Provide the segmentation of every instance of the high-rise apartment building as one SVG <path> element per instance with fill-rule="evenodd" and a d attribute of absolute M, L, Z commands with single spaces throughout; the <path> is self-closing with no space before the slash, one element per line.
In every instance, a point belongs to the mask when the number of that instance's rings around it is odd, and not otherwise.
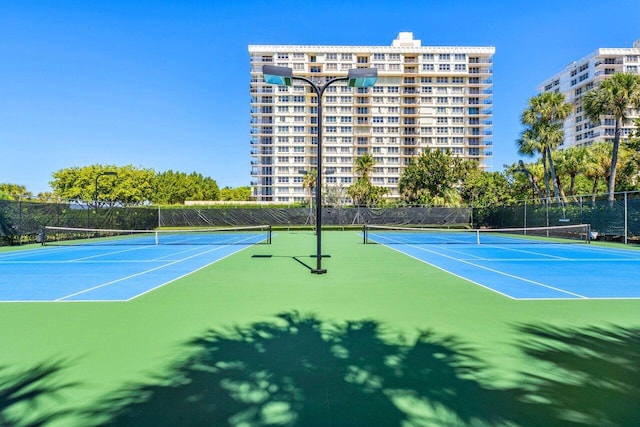
<path fill-rule="evenodd" d="M 345 77 L 349 68 L 374 67 L 378 69 L 378 82 L 372 88 L 349 88 L 346 83 L 329 86 L 323 95 L 323 185 L 327 192 L 340 195 L 357 179 L 354 169 L 355 160 L 367 152 L 374 157 L 375 163 L 371 178 L 374 185 L 386 187 L 390 198 L 399 198 L 398 186 L 399 178 L 410 159 L 426 149 L 450 150 L 454 155 L 477 160 L 482 167 L 487 167 L 485 160 L 492 155 L 492 69 L 493 47 L 424 46 L 410 34 L 402 31 L 390 46 L 332 46 L 250 45 L 251 81 L 251 122 L 252 192 L 256 200 L 283 203 L 302 202 L 309 191 L 303 187 L 304 173 L 317 166 L 317 101 L 315 91 L 306 83 L 295 80 L 292 87 L 267 85 L 263 80 L 262 66 L 268 64 L 292 68 L 295 76 L 305 77 L 321 84 L 335 77 Z"/>
<path fill-rule="evenodd" d="M 571 63 L 564 69 L 538 86 L 538 92 L 553 91 L 563 93 L 567 102 L 574 103 L 573 113 L 564 121 L 564 141 L 559 148 L 567 148 L 573 146 L 589 146 L 595 142 L 606 141 L 613 142 L 615 121 L 613 117 L 606 118 L 598 125 L 592 124 L 583 112 L 582 99 L 584 95 L 601 81 L 616 73 L 624 72 L 636 74 L 640 72 L 640 39 L 634 43 L 632 48 L 601 48 L 582 58 Z M 621 137 L 625 138 L 632 134 L 634 128 L 632 120 L 638 115 L 631 112 L 630 118 L 621 130 Z"/>

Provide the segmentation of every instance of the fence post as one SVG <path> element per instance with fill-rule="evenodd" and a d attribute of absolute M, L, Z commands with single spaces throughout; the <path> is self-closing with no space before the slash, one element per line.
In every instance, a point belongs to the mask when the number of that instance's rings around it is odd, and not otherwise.
<path fill-rule="evenodd" d="M 18 194 L 18 206 L 19 214 L 18 231 L 17 229 L 18 235 L 18 245 L 21 245 L 22 243 L 23 223 L 22 225 L 23 220 L 22 215 L 22 196 Z"/>
<path fill-rule="evenodd" d="M 546 226 L 548 227 L 550 226 L 549 219 L 550 200 L 550 199 L 551 198 L 546 198 Z"/>
<path fill-rule="evenodd" d="M 628 242 L 628 237 L 629 233 L 628 226 L 628 193 L 626 190 L 624 193 L 624 243 L 627 244 Z"/>

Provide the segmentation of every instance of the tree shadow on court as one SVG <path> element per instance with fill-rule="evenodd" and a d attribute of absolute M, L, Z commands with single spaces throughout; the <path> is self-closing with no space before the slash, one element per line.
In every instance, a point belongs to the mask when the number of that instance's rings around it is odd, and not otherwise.
<path fill-rule="evenodd" d="M 100 425 L 201 425 L 264 426 L 275 425 L 324 426 L 465 425 L 474 424 L 505 425 L 510 421 L 508 408 L 516 400 L 512 390 L 497 390 L 483 385 L 479 379 L 483 367 L 467 348 L 452 338 L 425 332 L 411 342 L 392 336 L 377 322 L 364 320 L 337 324 L 321 321 L 317 317 L 286 313 L 278 316 L 276 320 L 222 331 L 210 331 L 189 344 L 192 356 L 174 366 L 167 374 L 152 380 L 150 384 L 135 384 L 110 397 L 88 415 L 88 419 L 101 419 Z"/>
<path fill-rule="evenodd" d="M 616 327 L 593 327 L 577 329 L 564 329 L 548 326 L 523 325 L 518 328 L 523 335 L 522 350 L 532 361 L 531 370 L 523 373 L 524 378 L 522 386 L 524 401 L 528 407 L 526 413 L 530 415 L 525 425 L 554 426 L 640 426 L 640 329 Z"/>
<path fill-rule="evenodd" d="M 394 334 L 377 322 L 369 320 L 334 323 L 322 321 L 315 316 L 284 313 L 273 320 L 225 330 L 213 330 L 187 344 L 191 356 L 177 363 L 164 375 L 151 379 L 148 384 L 133 384 L 111 396 L 87 415 L 87 420 L 101 420 L 93 425 L 133 426 L 146 425 L 318 426 L 616 426 L 640 425 L 640 330 L 616 327 L 571 329 L 534 325 L 516 326 L 521 338 L 519 346 L 523 353 L 523 370 L 512 386 L 491 386 L 486 380 L 490 375 L 486 365 L 473 355 L 475 351 L 456 339 L 426 331 L 410 341 Z"/>
<path fill-rule="evenodd" d="M 7 367 L 0 367 L 0 426 L 31 427 L 46 425 L 68 414 L 68 411 L 60 410 L 49 410 L 43 407 L 44 401 L 57 399 L 60 391 L 74 384 L 62 382 L 61 376 L 62 362 L 53 362 L 51 363 L 43 363 L 24 371 L 9 373 Z M 57 405 L 49 405 L 50 408 Z"/>

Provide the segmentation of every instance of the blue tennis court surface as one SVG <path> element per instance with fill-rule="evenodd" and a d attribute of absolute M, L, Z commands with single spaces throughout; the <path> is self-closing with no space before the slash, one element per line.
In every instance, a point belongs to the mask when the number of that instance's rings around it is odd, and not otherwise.
<path fill-rule="evenodd" d="M 602 247 L 592 244 L 580 244 L 525 243 L 499 245 L 491 244 L 440 244 L 402 243 L 407 234 L 395 236 L 388 234 L 376 237 L 373 233 L 368 239 L 377 242 L 481 286 L 514 299 L 607 299 L 640 298 L 640 251 L 631 249 Z"/>
<path fill-rule="evenodd" d="M 220 245 L 128 245 L 53 246 L 29 250 L 13 251 L 0 253 L 0 302 L 37 301 L 127 301 L 200 269 L 260 241 L 262 237 L 252 237 L 255 242 L 249 241 L 244 244 Z"/>

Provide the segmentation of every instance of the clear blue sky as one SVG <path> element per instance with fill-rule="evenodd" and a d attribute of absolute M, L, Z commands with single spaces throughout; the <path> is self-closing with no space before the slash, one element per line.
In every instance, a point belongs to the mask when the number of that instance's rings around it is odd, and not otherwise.
<path fill-rule="evenodd" d="M 631 47 L 634 40 L 640 39 L 640 1 L 543 0 L 407 1 L 282 1 L 278 0 L 140 1 L 66 1 L 0 0 L 0 182 L 19 183 L 35 194 L 48 190 L 52 173 L 63 168 L 96 164 L 131 165 L 165 171 L 198 172 L 215 179 L 220 187 L 249 185 L 249 44 L 372 45 L 389 45 L 400 31 L 410 31 L 426 45 L 494 46 L 494 157 L 490 162 L 494 170 L 518 160 L 514 142 L 520 133 L 519 114 L 542 81 L 600 47 Z"/>

